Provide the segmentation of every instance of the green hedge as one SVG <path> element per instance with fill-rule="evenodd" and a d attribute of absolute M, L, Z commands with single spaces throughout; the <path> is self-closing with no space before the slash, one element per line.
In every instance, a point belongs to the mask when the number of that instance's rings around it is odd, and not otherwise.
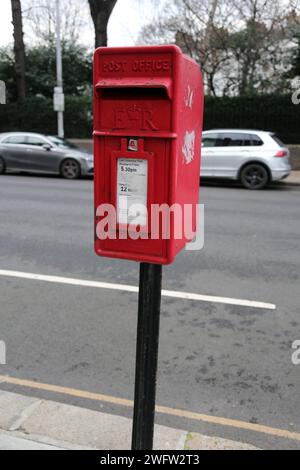
<path fill-rule="evenodd" d="M 41 97 L 28 98 L 22 105 L 15 103 L 11 103 L 0 106 L 0 132 L 17 131 L 27 131 L 57 135 L 57 114 L 53 110 L 53 100 Z M 92 117 L 91 113 L 92 105 L 91 99 L 87 97 L 78 97 L 66 96 L 65 123 L 65 134 L 67 137 L 84 138 L 92 136 Z"/>
<path fill-rule="evenodd" d="M 252 97 L 214 98 L 205 97 L 204 129 L 219 128 L 251 128 L 276 131 L 283 141 L 289 144 L 300 144 L 300 105 L 292 105 L 291 96 L 256 96 Z M 21 130 L 53 134 L 57 134 L 56 114 L 53 110 L 52 100 L 40 97 L 28 98 L 22 106 L 12 103 L 0 106 L 0 132 Z M 92 100 L 88 97 L 78 97 L 66 96 L 65 131 L 66 136 L 72 138 L 91 138 L 92 132 Z"/>
<path fill-rule="evenodd" d="M 276 96 L 269 95 L 265 96 L 220 98 L 215 98 L 205 97 L 204 129 L 220 128 L 245 128 L 275 131 L 285 143 L 290 144 L 300 143 L 300 105 L 293 105 L 290 95 L 282 96 Z"/>

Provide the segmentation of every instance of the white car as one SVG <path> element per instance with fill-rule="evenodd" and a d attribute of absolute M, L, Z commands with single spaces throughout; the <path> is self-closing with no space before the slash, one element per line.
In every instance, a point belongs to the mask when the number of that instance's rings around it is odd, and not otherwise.
<path fill-rule="evenodd" d="M 240 181 L 245 188 L 250 189 L 261 189 L 267 186 L 269 182 L 282 180 L 290 174 L 291 168 L 289 161 L 289 150 L 274 133 L 264 131 L 248 130 L 226 129 L 203 131 L 202 148 L 201 171 L 201 177 L 222 178 L 227 178 Z"/>

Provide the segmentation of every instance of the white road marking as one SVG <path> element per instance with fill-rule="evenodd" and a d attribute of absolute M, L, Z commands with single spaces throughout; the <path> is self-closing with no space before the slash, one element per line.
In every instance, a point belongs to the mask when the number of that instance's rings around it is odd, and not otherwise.
<path fill-rule="evenodd" d="M 0 276 L 25 279 L 30 280 L 54 283 L 76 286 L 85 287 L 105 289 L 138 293 L 138 287 L 130 285 L 103 282 L 70 278 L 37 274 L 6 270 L 0 270 Z M 269 303 L 240 299 L 223 297 L 176 291 L 162 290 L 162 296 L 187 300 L 191 300 L 240 306 L 254 308 L 273 310 L 276 310 L 276 305 Z"/>

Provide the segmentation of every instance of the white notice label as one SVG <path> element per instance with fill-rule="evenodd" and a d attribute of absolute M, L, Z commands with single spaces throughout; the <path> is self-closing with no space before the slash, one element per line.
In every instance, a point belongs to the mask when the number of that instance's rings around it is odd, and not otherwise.
<path fill-rule="evenodd" d="M 118 158 L 117 181 L 117 203 L 118 223 L 123 224 L 132 224 L 146 226 L 147 224 L 147 193 L 148 171 L 148 161 L 141 159 L 132 159 Z"/>

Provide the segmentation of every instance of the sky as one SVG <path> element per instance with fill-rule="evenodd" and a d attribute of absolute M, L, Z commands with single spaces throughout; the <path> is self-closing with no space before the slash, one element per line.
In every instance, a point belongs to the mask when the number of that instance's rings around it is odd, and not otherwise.
<path fill-rule="evenodd" d="M 153 6 L 150 0 L 118 0 L 110 21 L 108 30 L 109 42 L 109 46 L 127 46 L 134 45 L 141 27 L 150 21 L 153 13 Z M 12 43 L 13 35 L 11 20 L 11 0 L 0 0 L 0 47 Z M 93 45 L 94 41 L 94 34 L 92 28 L 90 33 L 85 33 L 84 38 L 84 42 Z M 159 3 L 163 4 L 164 0 L 159 1 Z"/>

